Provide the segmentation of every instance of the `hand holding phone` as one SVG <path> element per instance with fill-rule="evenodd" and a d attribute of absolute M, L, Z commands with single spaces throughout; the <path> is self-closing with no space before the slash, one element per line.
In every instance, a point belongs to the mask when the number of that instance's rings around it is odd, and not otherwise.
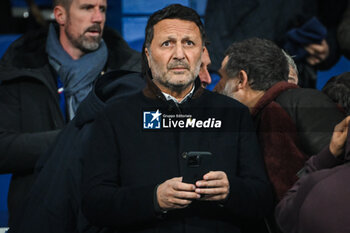
<path fill-rule="evenodd" d="M 212 171 L 204 175 L 204 179 L 196 182 L 196 187 L 195 191 L 196 193 L 201 195 L 201 196 L 200 200 L 209 201 L 223 201 L 227 199 L 230 191 L 230 184 L 227 176 L 225 172 L 223 171 Z"/>
<path fill-rule="evenodd" d="M 210 171 L 212 167 L 213 161 L 213 156 L 211 152 L 196 151 L 192 151 L 190 152 L 184 152 L 182 157 L 187 160 L 186 161 L 186 168 L 183 175 L 183 179 L 182 182 L 186 183 L 195 184 L 197 180 L 202 180 L 204 175 Z"/>
<path fill-rule="evenodd" d="M 174 209 L 179 209 L 186 208 L 190 204 L 191 204 L 193 200 L 200 198 L 200 195 L 195 192 L 195 185 L 191 184 L 188 184 L 181 182 L 181 177 L 177 177 L 167 180 L 158 186 L 157 191 L 157 199 L 159 206 L 161 210 L 166 211 Z"/>

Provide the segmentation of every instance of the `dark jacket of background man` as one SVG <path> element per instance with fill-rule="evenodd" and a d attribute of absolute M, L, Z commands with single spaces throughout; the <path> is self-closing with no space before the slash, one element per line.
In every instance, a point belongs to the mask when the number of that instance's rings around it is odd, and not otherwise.
<path fill-rule="evenodd" d="M 20 38 L 11 45 L 3 57 L 0 64 L 0 173 L 13 173 L 9 189 L 8 202 L 8 207 L 10 215 L 10 226 L 12 217 L 21 212 L 21 206 L 34 180 L 33 171 L 36 161 L 49 147 L 53 143 L 61 128 L 66 124 L 59 105 L 59 96 L 57 92 L 57 74 L 49 64 L 45 49 L 47 34 L 46 29 L 30 33 Z M 131 49 L 120 35 L 111 29 L 105 28 L 103 38 L 108 48 L 109 55 L 105 70 L 122 69 L 140 71 L 140 54 Z"/>
<path fill-rule="evenodd" d="M 287 40 L 287 33 L 292 29 L 299 28 L 305 23 L 313 17 L 317 18 L 327 30 L 327 34 L 325 39 L 329 48 L 329 53 L 326 59 L 316 65 L 311 65 L 304 59 L 297 62 L 299 73 L 299 85 L 302 87 L 315 87 L 316 82 L 316 70 L 323 69 L 328 69 L 334 65 L 339 60 L 340 54 L 336 36 L 336 30 L 346 6 L 347 0 L 339 0 L 335 5 L 333 1 L 325 0 L 295 0 L 291 1 L 279 0 L 252 0 L 248 1 L 242 0 L 208 0 L 205 18 L 205 24 L 208 37 L 211 42 L 208 48 L 211 57 L 212 63 L 211 69 L 217 72 L 224 57 L 224 53 L 226 49 L 231 43 L 241 41 L 245 39 L 255 37 L 267 39 L 273 41 L 283 48 Z M 312 37 L 316 31 L 314 31 L 307 35 Z M 295 56 L 290 51 L 286 50 L 290 55 Z"/>
<path fill-rule="evenodd" d="M 86 138 L 90 135 L 91 127 L 92 123 L 98 114 L 110 101 L 126 96 L 143 89 L 145 83 L 140 74 L 123 71 L 111 71 L 96 80 L 94 88 L 78 108 L 75 118 L 67 124 L 60 134 L 52 147 L 44 154 L 38 160 L 35 171 L 36 179 L 26 200 L 20 216 L 10 230 L 10 232 L 23 233 L 60 233 L 64 232 L 68 233 L 79 232 L 89 225 L 81 213 L 80 206 L 82 168 L 84 159 L 84 151 Z"/>

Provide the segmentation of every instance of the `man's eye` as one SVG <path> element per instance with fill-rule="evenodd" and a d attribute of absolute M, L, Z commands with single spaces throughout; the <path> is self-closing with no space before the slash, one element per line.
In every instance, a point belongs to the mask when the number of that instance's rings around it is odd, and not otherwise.
<path fill-rule="evenodd" d="M 194 42 L 192 41 L 186 41 L 186 45 L 190 46 L 194 45 Z"/>
<path fill-rule="evenodd" d="M 163 41 L 162 46 L 166 47 L 170 46 L 170 42 L 168 41 L 165 42 L 164 43 Z"/>
<path fill-rule="evenodd" d="M 80 8 L 84 10 L 89 10 L 93 9 L 93 6 L 89 5 L 85 5 Z"/>

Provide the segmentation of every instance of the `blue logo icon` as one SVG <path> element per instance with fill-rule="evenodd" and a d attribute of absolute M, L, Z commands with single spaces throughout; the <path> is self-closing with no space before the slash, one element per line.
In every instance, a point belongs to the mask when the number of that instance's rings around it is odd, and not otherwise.
<path fill-rule="evenodd" d="M 146 129 L 160 129 L 161 127 L 161 114 L 158 109 L 157 111 L 149 111 L 143 112 L 143 128 Z"/>

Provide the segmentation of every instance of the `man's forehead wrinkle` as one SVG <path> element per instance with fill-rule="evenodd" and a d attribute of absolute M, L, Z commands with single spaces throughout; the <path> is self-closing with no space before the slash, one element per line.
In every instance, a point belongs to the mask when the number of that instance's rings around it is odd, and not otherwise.
<path fill-rule="evenodd" d="M 191 31 L 187 33 L 179 32 L 181 31 L 171 32 L 164 31 L 158 30 L 160 31 L 155 30 L 155 35 L 160 32 L 163 34 L 161 35 L 158 34 L 159 38 L 161 36 L 170 39 L 192 39 L 197 37 L 196 33 L 195 33 L 192 31 Z M 197 38 L 200 39 L 200 37 Z"/>
<path fill-rule="evenodd" d="M 176 37 L 178 36 L 173 35 L 169 35 L 164 37 L 167 39 L 172 40 L 176 40 L 180 39 L 183 40 L 187 40 L 192 39 L 192 37 L 188 35 L 185 35 L 180 38 Z"/>
<path fill-rule="evenodd" d="M 160 21 L 154 27 L 155 35 L 156 33 L 161 32 L 169 37 L 178 38 L 179 33 L 180 35 L 181 33 L 182 37 L 186 37 L 191 38 L 200 35 L 199 29 L 195 23 L 189 21 L 179 20 L 175 20 L 175 19 L 171 21 L 168 19 Z"/>

